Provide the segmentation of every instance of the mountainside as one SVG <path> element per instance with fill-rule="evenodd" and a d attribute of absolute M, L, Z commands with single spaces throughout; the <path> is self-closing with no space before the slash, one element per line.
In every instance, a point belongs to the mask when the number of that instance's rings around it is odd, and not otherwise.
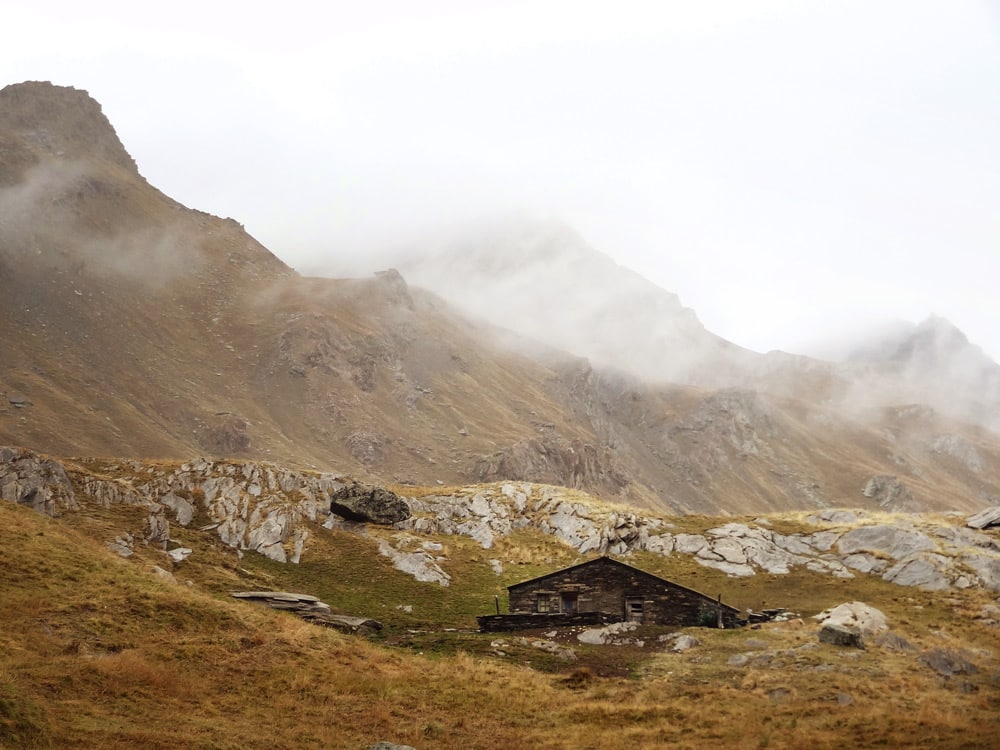
<path fill-rule="evenodd" d="M 0 391 L 0 441 L 63 456 L 109 456 L 187 459 L 195 455 L 266 459 L 294 467 L 349 473 L 381 482 L 427 484 L 526 480 L 574 487 L 640 506 L 680 512 L 745 512 L 849 505 L 885 509 L 977 509 L 1000 497 L 1000 439 L 993 433 L 905 399 L 844 412 L 832 395 L 857 383 L 828 364 L 788 355 L 753 355 L 711 335 L 672 296 L 634 276 L 612 299 L 637 326 L 648 309 L 670 321 L 643 350 L 666 361 L 700 348 L 723 354 L 742 386 L 718 390 L 641 380 L 623 368 L 609 369 L 460 315 L 439 297 L 411 285 L 392 269 L 367 279 L 303 278 L 248 235 L 237 222 L 187 209 L 145 182 L 95 101 L 80 90 L 29 82 L 0 90 Z M 590 279 L 612 274 L 607 261 L 578 254 L 572 235 L 558 228 L 543 247 L 526 241 L 520 255 L 470 278 L 505 277 L 538 256 L 551 268 L 555 293 L 537 305 L 513 295 L 507 308 L 521 316 L 587 320 L 582 331 L 614 333 L 600 306 L 573 308 L 574 267 L 587 267 Z"/>

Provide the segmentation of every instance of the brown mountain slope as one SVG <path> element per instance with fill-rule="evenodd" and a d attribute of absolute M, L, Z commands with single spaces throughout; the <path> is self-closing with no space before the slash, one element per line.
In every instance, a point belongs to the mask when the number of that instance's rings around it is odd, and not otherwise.
<path fill-rule="evenodd" d="M 648 507 L 698 511 L 748 511 L 844 504 L 972 509 L 1000 494 L 1000 442 L 995 435 L 918 409 L 847 417 L 802 401 L 745 390 L 717 391 L 647 384 L 624 374 L 593 370 L 586 362 L 551 350 L 515 351 L 503 332 L 462 319 L 436 296 L 409 286 L 393 271 L 362 280 L 310 279 L 293 272 L 234 222 L 185 208 L 153 188 L 141 176 L 96 103 L 82 91 L 33 82 L 0 90 L 0 296 L 0 440 L 55 454 L 187 458 L 194 454 L 256 458 L 358 474 L 386 482 L 451 483 L 499 479 L 525 479 L 574 486 Z"/>

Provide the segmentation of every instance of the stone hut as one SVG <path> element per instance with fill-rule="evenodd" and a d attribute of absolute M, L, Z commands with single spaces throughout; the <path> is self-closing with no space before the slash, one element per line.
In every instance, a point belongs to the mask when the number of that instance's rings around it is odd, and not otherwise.
<path fill-rule="evenodd" d="M 625 621 L 681 627 L 690 626 L 732 627 L 739 624 L 740 611 L 711 597 L 608 557 L 602 557 L 509 586 L 509 615 L 478 617 L 481 630 L 507 630 L 550 626 L 561 624 L 582 624 Z"/>

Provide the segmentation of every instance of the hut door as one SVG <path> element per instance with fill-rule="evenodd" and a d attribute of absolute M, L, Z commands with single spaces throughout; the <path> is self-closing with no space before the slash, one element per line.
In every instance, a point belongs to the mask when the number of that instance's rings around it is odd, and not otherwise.
<path fill-rule="evenodd" d="M 626 598 L 625 605 L 625 611 L 626 620 L 630 622 L 642 622 L 644 613 L 644 600 L 640 598 Z"/>

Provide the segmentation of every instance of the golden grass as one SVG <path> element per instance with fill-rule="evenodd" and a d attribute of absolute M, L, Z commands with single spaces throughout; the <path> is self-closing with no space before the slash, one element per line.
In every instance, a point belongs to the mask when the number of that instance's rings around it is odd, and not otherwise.
<path fill-rule="evenodd" d="M 115 525 L 138 523 L 129 509 L 91 509 L 56 521 L 4 502 L 0 514 L 0 747 L 159 748 L 362 748 L 382 738 L 426 750 L 533 748 L 563 750 L 650 747 L 802 748 L 879 747 L 988 748 L 1000 730 L 996 631 L 969 621 L 984 597 L 970 593 L 944 597 L 901 589 L 872 578 L 841 581 L 803 574 L 747 582 L 746 596 L 760 596 L 780 583 L 786 600 L 828 605 L 861 597 L 884 608 L 896 628 L 919 647 L 971 648 L 981 672 L 944 681 L 909 653 L 884 650 L 846 651 L 817 643 L 809 625 L 770 625 L 758 631 L 690 630 L 703 644 L 684 654 L 628 653 L 635 661 L 631 678 L 601 678 L 570 662 L 554 675 L 487 655 L 493 635 L 445 632 L 442 626 L 465 621 L 490 590 L 534 574 L 543 566 L 572 563 L 573 552 L 535 532 L 521 532 L 486 552 L 461 537 L 448 540 L 448 569 L 456 579 L 449 589 L 413 582 L 374 553 L 374 541 L 343 534 L 316 534 L 309 564 L 281 566 L 249 553 L 243 561 L 196 531 L 177 529 L 196 554 L 175 573 L 196 580 L 193 587 L 165 583 L 147 571 L 157 554 L 138 545 L 134 559 L 123 561 L 102 547 Z M 225 596 L 238 582 L 309 590 L 332 602 L 375 605 L 388 621 L 386 643 L 414 624 L 427 629 L 425 654 L 343 635 Z M 672 558 L 657 558 L 665 573 L 690 577 L 706 591 L 731 580 Z M 612 658 L 614 647 L 578 647 L 582 661 Z M 769 659 L 733 667 L 729 657 L 748 652 L 770 655 Z M 392 605 L 401 599 L 421 610 L 409 620 Z M 484 560 L 503 559 L 508 570 L 498 579 Z M 652 570 L 653 556 L 636 561 Z"/>

